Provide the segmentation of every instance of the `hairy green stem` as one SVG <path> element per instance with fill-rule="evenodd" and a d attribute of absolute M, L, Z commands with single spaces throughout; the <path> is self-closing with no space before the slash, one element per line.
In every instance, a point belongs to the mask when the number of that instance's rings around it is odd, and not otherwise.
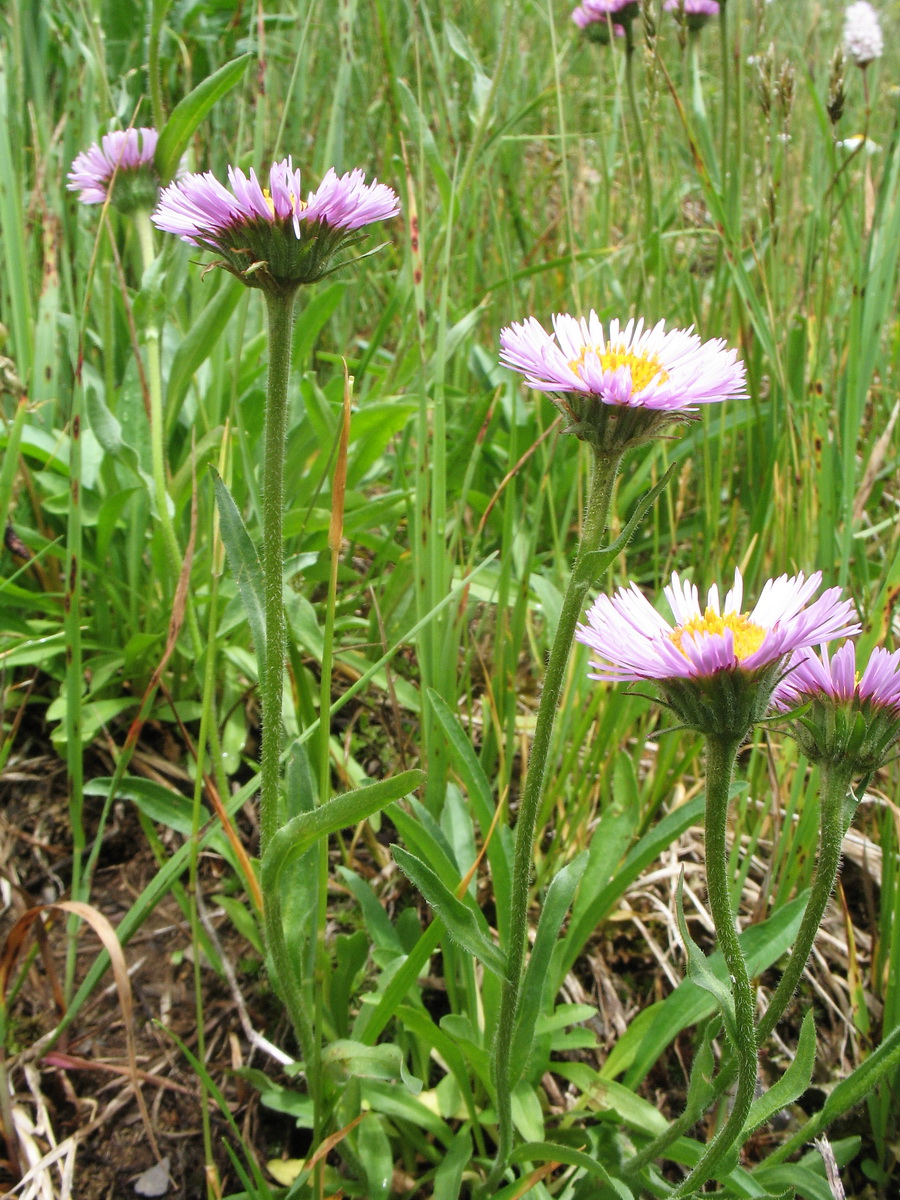
<path fill-rule="evenodd" d="M 820 794 L 820 843 L 816 871 L 809 900 L 791 953 L 781 978 L 758 1025 L 759 1044 L 771 1034 L 795 991 L 807 962 L 837 876 L 843 832 L 843 804 L 850 785 L 851 774 L 842 763 L 823 766 Z M 698 1113 L 687 1109 L 669 1128 L 630 1160 L 626 1166 L 627 1174 L 632 1176 L 662 1154 L 696 1122 Z M 723 1094 L 736 1078 L 736 1063 L 732 1061 L 723 1066 L 713 1085 L 712 1101 Z"/>
<path fill-rule="evenodd" d="M 746 964 L 739 942 L 729 888 L 726 834 L 730 787 L 736 755 L 743 737 L 706 735 L 707 765 L 705 840 L 706 848 L 706 869 L 709 905 L 716 929 L 718 943 L 730 976 L 734 1008 L 738 1081 L 733 1107 L 726 1123 L 705 1151 L 689 1175 L 672 1194 L 672 1200 L 693 1195 L 714 1172 L 740 1135 L 754 1096 L 757 1077 L 757 1053 L 758 1045 L 754 1011 L 754 999 Z"/>
<path fill-rule="evenodd" d="M 262 502 L 263 541 L 262 566 L 266 629 L 265 649 L 260 667 L 260 692 L 262 715 L 262 736 L 259 813 L 260 829 L 260 857 L 264 860 L 267 847 L 282 821 L 280 798 L 283 688 L 286 645 L 283 593 L 283 522 L 285 453 L 292 332 L 296 292 L 265 291 L 269 345 Z M 264 894 L 264 923 L 266 944 L 279 993 L 286 1006 L 307 1065 L 314 1055 L 315 1035 L 302 998 L 297 968 L 285 940 L 280 891 L 276 888 Z M 315 1095 L 317 1085 L 310 1080 L 310 1092 Z"/>
<path fill-rule="evenodd" d="M 585 597 L 593 580 L 582 567 L 586 554 L 597 550 L 606 525 L 621 451 L 595 455 L 587 509 L 580 545 L 561 609 L 559 621 L 547 664 L 524 791 L 517 817 L 507 953 L 507 978 L 503 986 L 493 1062 L 499 1127 L 497 1156 L 484 1190 L 491 1196 L 501 1179 L 512 1145 L 511 1099 L 513 1086 L 510 1058 L 522 980 L 528 929 L 528 902 L 535 831 L 557 710 L 576 624 L 582 614 Z"/>
<path fill-rule="evenodd" d="M 279 824 L 279 794 L 283 683 L 286 648 L 283 599 L 283 515 L 285 444 L 287 427 L 287 402 L 295 292 L 285 293 L 266 290 L 265 294 L 268 320 L 269 344 L 262 507 L 263 527 L 263 546 L 262 565 L 266 627 L 266 644 L 260 682 L 262 729 L 260 804 L 260 853 L 262 857 Z"/>
<path fill-rule="evenodd" d="M 843 834 L 843 807 L 850 785 L 852 773 L 844 763 L 823 765 L 820 793 L 820 843 L 816 869 L 811 892 L 792 951 L 778 985 L 759 1024 L 760 1042 L 773 1031 L 798 985 L 808 960 L 829 899 L 833 891 L 840 863 Z"/>

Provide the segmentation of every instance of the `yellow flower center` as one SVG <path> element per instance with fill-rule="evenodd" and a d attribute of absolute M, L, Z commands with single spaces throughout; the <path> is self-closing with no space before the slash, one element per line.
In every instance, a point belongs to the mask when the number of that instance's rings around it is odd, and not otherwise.
<path fill-rule="evenodd" d="M 593 345 L 583 346 L 578 356 L 567 364 L 577 377 L 583 379 L 582 373 L 586 359 L 590 356 L 596 356 L 604 370 L 615 371 L 624 365 L 630 369 L 633 391 L 637 392 L 643 390 L 655 380 L 658 386 L 669 378 L 668 374 L 663 368 L 661 360 L 654 354 L 634 354 L 621 343 L 616 346 L 608 345 L 604 347 Z"/>
<path fill-rule="evenodd" d="M 685 635 L 702 633 L 711 634 L 722 634 L 726 628 L 733 632 L 734 651 L 738 660 L 742 661 L 756 652 L 762 644 L 766 632 L 764 628 L 749 621 L 747 614 L 728 613 L 723 616 L 708 607 L 703 616 L 694 618 L 675 629 L 670 636 L 677 649 L 685 654 L 681 643 Z"/>
<path fill-rule="evenodd" d="M 263 197 L 273 217 L 277 216 L 270 189 L 263 187 L 262 190 Z M 290 199 L 293 207 L 302 210 L 308 207 L 307 201 L 297 200 L 293 193 L 289 193 Z"/>

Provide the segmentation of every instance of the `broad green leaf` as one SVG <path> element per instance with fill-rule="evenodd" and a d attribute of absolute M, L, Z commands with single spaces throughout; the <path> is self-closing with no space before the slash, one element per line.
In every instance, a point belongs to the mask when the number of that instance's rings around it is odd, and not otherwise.
<path fill-rule="evenodd" d="M 549 1142 L 528 1142 L 515 1147 L 510 1157 L 513 1162 L 556 1162 L 578 1167 L 601 1180 L 622 1200 L 633 1200 L 633 1194 L 621 1180 L 614 1179 L 598 1161 L 583 1152 L 562 1144 Z"/>
<path fill-rule="evenodd" d="M 179 102 L 160 133 L 154 158 L 156 169 L 163 184 L 167 184 L 174 176 L 181 158 L 191 137 L 214 104 L 231 90 L 240 80 L 251 58 L 248 53 L 225 64 L 203 81 Z"/>
<path fill-rule="evenodd" d="M 215 468 L 210 465 L 219 515 L 220 530 L 228 561 L 246 611 L 258 662 L 262 662 L 265 652 L 266 639 L 265 604 L 262 571 L 256 549 L 248 533 L 231 494 Z"/>
<path fill-rule="evenodd" d="M 399 1047 L 391 1043 L 369 1046 L 347 1039 L 338 1039 L 330 1044 L 322 1053 L 322 1068 L 341 1080 L 359 1077 L 387 1080 L 398 1080 L 400 1076 L 402 1053 Z"/>
<path fill-rule="evenodd" d="M 535 1023 L 544 1010 L 550 981 L 548 971 L 552 952 L 576 888 L 584 872 L 588 859 L 588 852 L 583 852 L 555 876 L 544 899 L 535 940 L 522 985 L 516 1029 L 514 1033 L 511 1057 L 511 1080 L 514 1087 L 522 1073 L 533 1043 Z"/>
<path fill-rule="evenodd" d="M 116 788 L 116 797 L 133 801 L 152 821 L 165 825 L 184 836 L 190 836 L 192 829 L 192 803 L 189 798 L 166 786 L 151 780 L 125 775 Z M 85 783 L 84 790 L 86 795 L 106 796 L 113 781 L 112 777 L 97 777 Z M 208 814 L 204 809 L 203 820 L 208 819 Z"/>
<path fill-rule="evenodd" d="M 386 1200 L 390 1193 L 393 1174 L 393 1156 L 388 1138 L 383 1127 L 383 1118 L 373 1113 L 369 1113 L 363 1119 L 356 1132 L 356 1139 L 359 1158 L 367 1183 L 367 1200 Z"/>
<path fill-rule="evenodd" d="M 558 1061 L 553 1064 L 554 1073 L 571 1082 L 584 1094 L 578 1105 L 602 1112 L 612 1112 L 624 1125 L 655 1138 L 668 1129 L 668 1122 L 657 1108 L 625 1086 L 601 1075 L 585 1062 Z"/>
<path fill-rule="evenodd" d="M 795 1057 L 775 1084 L 753 1102 L 745 1123 L 742 1136 L 746 1137 L 752 1130 L 766 1121 L 774 1114 L 795 1101 L 809 1086 L 815 1059 L 816 1045 L 814 1015 L 811 1008 L 803 1019 Z"/>
<path fill-rule="evenodd" d="M 180 341 L 173 356 L 166 385 L 166 412 L 165 421 L 167 432 L 173 428 L 194 374 L 210 355 L 223 332 L 239 301 L 247 291 L 239 281 L 221 271 L 221 282 L 218 289 L 200 313 L 192 320 L 190 328 Z"/>
<path fill-rule="evenodd" d="M 391 849 L 396 862 L 415 885 L 446 927 L 452 939 L 500 978 L 505 980 L 506 964 L 505 956 L 499 949 L 480 929 L 474 913 L 450 891 L 435 873 L 424 862 L 395 844 Z"/>
<path fill-rule="evenodd" d="M 467 1126 L 463 1126 L 457 1134 L 447 1152 L 442 1159 L 435 1174 L 433 1193 L 433 1200 L 459 1200 L 463 1174 L 472 1157 L 472 1138 Z"/>
<path fill-rule="evenodd" d="M 429 701 L 448 742 L 452 764 L 466 788 L 483 836 L 487 835 L 495 816 L 495 805 L 492 788 L 475 753 L 469 738 L 445 700 L 433 689 L 428 690 Z M 495 831 L 486 852 L 491 873 L 497 910 L 498 929 L 502 940 L 506 937 L 511 886 L 511 849 L 508 828 L 502 824 Z"/>
<path fill-rule="evenodd" d="M 356 824 L 380 810 L 387 804 L 410 793 L 423 782 L 425 776 L 422 771 L 414 769 L 336 797 L 310 812 L 303 813 L 293 818 L 280 828 L 272 838 L 261 865 L 262 885 L 264 893 L 277 886 L 281 871 L 288 862 L 300 856 L 320 839 L 349 826 Z"/>

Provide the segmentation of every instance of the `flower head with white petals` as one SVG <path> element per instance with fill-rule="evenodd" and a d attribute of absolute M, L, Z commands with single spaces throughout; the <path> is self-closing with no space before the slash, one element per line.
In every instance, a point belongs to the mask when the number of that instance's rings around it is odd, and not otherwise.
<path fill-rule="evenodd" d="M 664 320 L 651 327 L 641 319 L 632 319 L 623 325 L 614 318 L 606 328 L 593 310 L 586 319 L 557 313 L 551 334 L 532 316 L 501 330 L 501 363 L 522 373 L 531 388 L 558 394 L 557 405 L 570 420 L 569 432 L 600 445 L 611 441 L 631 445 L 654 435 L 668 423 L 688 419 L 698 406 L 746 396 L 745 369 L 734 349 L 728 349 L 722 339 L 703 340 L 691 330 L 666 329 Z"/>
<path fill-rule="evenodd" d="M 700 608 L 698 588 L 674 574 L 665 594 L 675 618 L 673 626 L 658 613 L 634 584 L 610 597 L 602 594 L 587 613 L 587 623 L 579 626 L 575 636 L 592 651 L 593 679 L 620 681 L 652 680 L 659 684 L 665 698 L 687 724 L 708 733 L 710 728 L 744 732 L 763 715 L 791 652 L 860 630 L 852 601 L 840 599 L 840 588 L 829 589 L 816 600 L 811 599 L 821 583 L 821 573 L 768 580 L 753 610 L 743 613 L 743 579 L 738 570 L 722 605 L 717 586 L 710 587 L 705 608 Z"/>
<path fill-rule="evenodd" d="M 900 738 L 900 650 L 892 652 L 879 648 L 874 649 L 861 673 L 856 670 L 856 646 L 848 641 L 831 656 L 824 645 L 818 654 L 811 648 L 798 649 L 791 657 L 788 670 L 773 693 L 771 704 L 775 711 L 793 717 L 792 730 L 810 761 L 846 762 L 859 774 L 877 769 Z M 793 712 L 800 706 L 807 706 L 801 714 Z"/>
<path fill-rule="evenodd" d="M 78 192 L 78 199 L 85 205 L 103 204 L 108 200 L 123 212 L 134 212 L 137 208 L 152 209 L 159 198 L 160 180 L 153 163 L 159 135 L 155 128 L 141 127 L 108 133 L 76 157 L 68 174 L 67 190 Z"/>
<path fill-rule="evenodd" d="M 843 48 L 848 57 L 863 69 L 883 54 L 883 36 L 878 15 L 869 0 L 856 0 L 845 11 L 845 17 L 843 35 Z"/>
<path fill-rule="evenodd" d="M 285 291 L 316 280 L 343 265 L 332 261 L 336 252 L 359 242 L 363 226 L 395 216 L 399 211 L 398 197 L 389 186 L 375 182 L 367 185 L 362 171 L 355 170 L 339 176 L 330 168 L 318 188 L 303 198 L 300 173 L 289 158 L 272 165 L 265 187 L 251 168 L 249 176 L 237 168 L 228 167 L 229 190 L 211 172 L 190 175 L 166 188 L 153 218 L 156 227 L 179 236 L 183 241 L 223 255 L 222 265 L 248 285 Z"/>

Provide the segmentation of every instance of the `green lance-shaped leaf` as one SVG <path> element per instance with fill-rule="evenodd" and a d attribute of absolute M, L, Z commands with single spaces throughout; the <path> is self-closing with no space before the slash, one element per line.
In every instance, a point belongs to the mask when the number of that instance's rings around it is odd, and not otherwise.
<path fill-rule="evenodd" d="M 549 1142 L 528 1142 L 515 1147 L 509 1156 L 512 1162 L 555 1162 L 578 1167 L 599 1179 L 622 1200 L 633 1200 L 633 1194 L 622 1181 L 614 1178 L 601 1163 L 582 1151 L 562 1144 Z"/>
<path fill-rule="evenodd" d="M 795 1057 L 779 1080 L 752 1104 L 744 1126 L 743 1134 L 747 1135 L 777 1112 L 793 1102 L 809 1088 L 815 1059 L 816 1043 L 814 1017 L 810 1009 L 803 1019 Z"/>
<path fill-rule="evenodd" d="M 262 862 L 261 876 L 264 894 L 277 887 L 281 871 L 287 863 L 303 854 L 320 839 L 349 826 L 354 825 L 379 811 L 389 803 L 408 795 L 425 780 L 424 772 L 414 769 L 336 797 L 310 812 L 304 812 L 291 819 L 273 835 Z"/>
<path fill-rule="evenodd" d="M 717 976 L 710 967 L 706 957 L 689 933 L 683 910 L 683 870 L 677 886 L 676 912 L 680 932 L 685 945 L 689 978 L 696 984 L 711 994 L 715 999 L 721 1011 L 729 1038 L 733 1045 L 738 1045 L 734 1001 L 731 991 Z"/>
<path fill-rule="evenodd" d="M 190 139 L 214 104 L 231 90 L 241 78 L 250 60 L 250 55 L 246 54 L 219 68 L 181 100 L 160 132 L 154 159 L 156 169 L 163 184 L 168 183 L 173 177 Z"/>
<path fill-rule="evenodd" d="M 210 466 L 220 520 L 220 530 L 229 564 L 246 611 L 258 661 L 263 662 L 266 640 L 265 606 L 261 566 L 257 552 L 229 490 L 214 467 Z"/>
<path fill-rule="evenodd" d="M 479 928 L 474 913 L 450 891 L 435 873 L 422 861 L 399 846 L 393 845 L 391 849 L 396 862 L 418 889 L 446 927 L 452 939 L 501 979 L 506 978 L 506 960 L 502 952 Z"/>
<path fill-rule="evenodd" d="M 545 994 L 550 981 L 549 972 L 551 957 L 559 931 L 568 911 L 576 888 L 584 872 L 588 858 L 588 852 L 584 851 L 558 873 L 550 884 L 542 907 L 535 941 L 523 981 L 511 1055 L 511 1083 L 514 1088 L 524 1069 L 533 1041 L 536 1021 L 543 1011 Z"/>

